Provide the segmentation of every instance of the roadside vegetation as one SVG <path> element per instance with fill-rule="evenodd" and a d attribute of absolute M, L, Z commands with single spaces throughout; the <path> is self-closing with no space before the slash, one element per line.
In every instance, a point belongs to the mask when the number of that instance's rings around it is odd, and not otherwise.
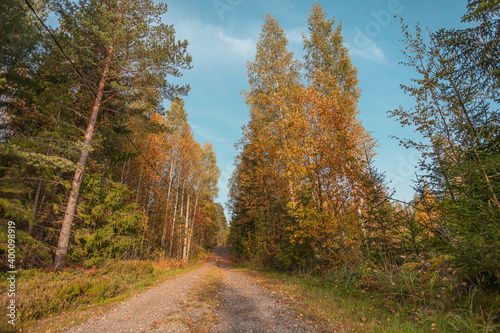
<path fill-rule="evenodd" d="M 274 290 L 280 291 L 279 295 L 306 320 L 311 320 L 318 329 L 325 332 L 450 332 L 497 332 L 500 328 L 498 318 L 500 310 L 498 294 L 493 291 L 484 291 L 473 285 L 464 285 L 440 268 L 434 267 L 422 272 L 422 266 L 426 265 L 427 261 L 416 265 L 408 265 L 399 270 L 387 271 L 368 266 L 360 267 L 355 271 L 348 272 L 336 270 L 320 276 L 308 274 L 292 274 L 257 268 L 249 263 L 240 263 L 235 268 L 253 277 L 254 281 Z"/>
<path fill-rule="evenodd" d="M 17 277 L 18 285 L 17 298 L 18 322 L 14 329 L 4 321 L 0 327 L 1 332 L 12 330 L 12 332 L 20 330 L 35 332 L 52 332 L 57 329 L 83 322 L 91 316 L 102 312 L 117 302 L 128 298 L 168 279 L 172 279 L 199 267 L 206 262 L 206 258 L 196 258 L 192 263 L 187 263 L 162 260 L 158 261 L 148 260 L 110 260 L 105 262 L 99 267 L 69 267 L 57 272 L 49 270 L 38 269 L 22 270 Z M 9 299 L 3 291 L 8 288 L 2 273 L 0 287 L 2 294 L 0 298 L 0 315 L 6 317 L 7 303 Z"/>

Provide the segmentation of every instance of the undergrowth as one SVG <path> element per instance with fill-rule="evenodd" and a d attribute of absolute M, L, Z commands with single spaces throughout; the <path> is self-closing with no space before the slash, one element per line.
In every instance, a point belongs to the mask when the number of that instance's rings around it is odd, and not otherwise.
<path fill-rule="evenodd" d="M 266 270 L 247 263 L 238 267 L 262 282 L 282 290 L 286 299 L 302 313 L 312 319 L 322 331 L 333 332 L 353 331 L 358 332 L 490 332 L 500 332 L 500 297 L 498 292 L 479 289 L 460 280 L 454 269 L 446 265 L 446 258 L 438 258 L 437 260 L 387 269 L 379 269 L 366 263 L 350 270 L 333 270 L 325 274 L 315 276 L 310 274 L 295 275 Z"/>

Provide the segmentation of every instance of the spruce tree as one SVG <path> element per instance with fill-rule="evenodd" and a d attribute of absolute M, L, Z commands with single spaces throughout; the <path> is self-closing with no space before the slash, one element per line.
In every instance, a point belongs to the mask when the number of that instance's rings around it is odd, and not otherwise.
<path fill-rule="evenodd" d="M 498 15 L 499 5 L 496 1 L 469 1 L 468 10 L 462 20 L 467 23 L 474 23 L 472 27 L 461 29 L 444 29 L 435 33 L 429 32 L 429 42 L 424 41 L 423 33 L 418 25 L 413 33 L 403 24 L 404 40 L 407 46 L 404 52 L 407 59 L 405 64 L 414 68 L 418 74 L 414 85 L 402 85 L 403 90 L 414 98 L 417 103 L 412 110 L 399 109 L 392 112 L 392 116 L 397 117 L 402 124 L 415 126 L 425 139 L 421 141 L 401 140 L 405 145 L 419 149 L 423 156 L 420 165 L 425 175 L 421 196 L 432 195 L 433 201 L 428 205 L 433 212 L 430 218 L 434 227 L 434 243 L 438 249 L 454 256 L 454 260 L 465 276 L 476 283 L 499 286 L 500 258 L 498 248 L 500 231 L 500 158 L 499 141 L 500 116 L 498 108 L 498 34 L 500 27 Z"/>

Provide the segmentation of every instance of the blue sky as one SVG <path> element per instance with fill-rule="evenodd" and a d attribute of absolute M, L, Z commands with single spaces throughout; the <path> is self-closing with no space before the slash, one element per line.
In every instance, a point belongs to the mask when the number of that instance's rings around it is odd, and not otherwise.
<path fill-rule="evenodd" d="M 248 111 L 239 92 L 248 89 L 246 63 L 255 59 L 255 48 L 263 22 L 262 16 L 269 13 L 277 19 L 286 32 L 289 42 L 289 48 L 299 60 L 303 57 L 302 33 L 307 31 L 307 16 L 315 0 L 171 0 L 164 22 L 174 25 L 179 40 L 187 39 L 190 45 L 188 49 L 193 58 L 193 69 L 187 72 L 178 82 L 190 83 L 191 91 L 185 99 L 189 122 L 198 141 L 202 144 L 208 140 L 213 143 L 221 172 L 219 201 L 224 204 L 227 199 L 227 183 L 233 169 L 233 163 L 237 152 L 233 145 L 242 137 L 241 127 L 249 121 Z M 413 106 L 412 100 L 398 87 L 402 83 L 408 83 L 410 78 L 415 77 L 414 71 L 397 63 L 403 60 L 401 50 L 404 46 L 400 41 L 402 34 L 399 19 L 394 18 L 395 11 L 411 27 L 419 22 L 423 27 L 428 26 L 432 31 L 442 28 L 456 28 L 461 26 L 460 19 L 466 10 L 467 0 L 384 0 L 380 1 L 368 0 L 330 0 L 320 2 L 329 18 L 334 17 L 337 22 L 342 21 L 344 41 L 350 52 L 352 61 L 358 70 L 359 87 L 362 91 L 359 105 L 360 117 L 364 126 L 379 143 L 375 165 L 381 172 L 385 172 L 388 180 L 392 180 L 391 186 L 396 190 L 395 198 L 409 200 L 413 197 L 412 182 L 415 178 L 418 153 L 400 146 L 398 141 L 388 136 L 419 138 L 410 128 L 403 128 L 393 119 L 387 117 L 387 111 L 400 107 L 409 108 Z"/>

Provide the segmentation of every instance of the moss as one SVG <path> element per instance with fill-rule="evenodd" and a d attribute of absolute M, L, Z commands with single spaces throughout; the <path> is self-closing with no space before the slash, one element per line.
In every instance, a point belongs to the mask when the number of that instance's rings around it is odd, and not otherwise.
<path fill-rule="evenodd" d="M 432 259 L 431 260 L 431 266 L 429 270 L 430 271 L 435 271 L 444 267 L 450 264 L 453 259 L 453 257 L 449 255 L 443 255 L 441 256 L 436 257 Z"/>
<path fill-rule="evenodd" d="M 420 269 L 422 274 L 423 274 L 422 278 L 427 281 L 428 280 L 435 279 L 439 277 L 444 278 L 454 274 L 456 270 L 452 265 L 453 256 L 448 255 L 444 255 L 433 258 L 429 261 L 423 263 L 422 267 L 426 266 L 425 270 Z"/>
<path fill-rule="evenodd" d="M 420 269 L 422 265 L 422 263 L 418 262 L 408 262 L 410 263 L 405 263 L 405 264 L 401 266 L 401 270 L 410 272 L 411 271 L 416 271 Z"/>

